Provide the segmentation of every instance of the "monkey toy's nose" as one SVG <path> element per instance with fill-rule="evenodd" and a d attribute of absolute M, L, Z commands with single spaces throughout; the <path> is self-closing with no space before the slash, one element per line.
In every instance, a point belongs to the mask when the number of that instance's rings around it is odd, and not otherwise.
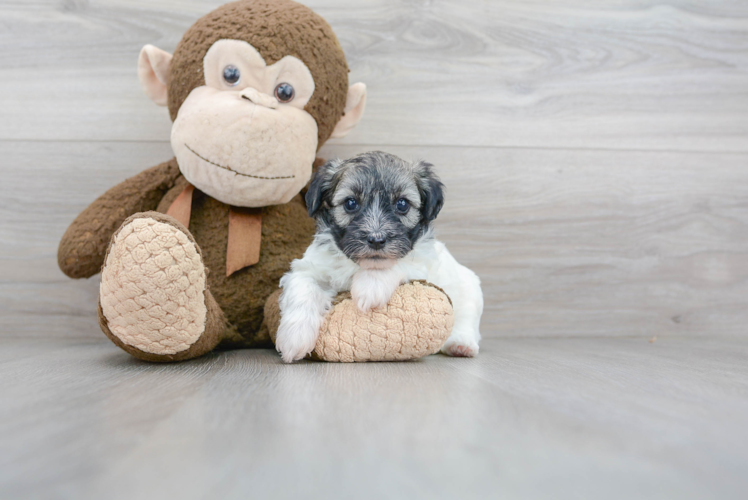
<path fill-rule="evenodd" d="M 372 249 L 378 250 L 384 247 L 386 240 L 386 236 L 379 234 L 373 234 L 368 236 L 367 241 L 369 245 Z"/>
<path fill-rule="evenodd" d="M 263 106 L 268 108 L 275 109 L 278 107 L 278 102 L 276 98 L 270 95 L 262 93 L 255 89 L 251 87 L 247 87 L 241 91 L 241 97 L 257 105 Z"/>

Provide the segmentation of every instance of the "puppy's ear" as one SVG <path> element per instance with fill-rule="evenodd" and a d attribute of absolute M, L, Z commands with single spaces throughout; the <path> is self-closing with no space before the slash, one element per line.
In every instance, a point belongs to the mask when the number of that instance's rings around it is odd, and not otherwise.
<path fill-rule="evenodd" d="M 305 200 L 309 215 L 315 217 L 322 206 L 324 198 L 328 192 L 331 186 L 333 177 L 342 162 L 337 159 L 329 161 L 317 169 L 315 173 L 305 196 Z"/>
<path fill-rule="evenodd" d="M 415 166 L 415 170 L 417 178 L 417 182 L 421 196 L 423 217 L 429 222 L 433 221 L 437 216 L 441 209 L 444 203 L 444 186 L 433 170 L 433 165 L 423 161 L 419 161 Z"/>

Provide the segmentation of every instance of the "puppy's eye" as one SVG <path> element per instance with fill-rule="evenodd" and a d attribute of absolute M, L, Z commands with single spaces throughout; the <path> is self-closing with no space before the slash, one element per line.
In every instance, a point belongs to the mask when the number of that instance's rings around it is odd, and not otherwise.
<path fill-rule="evenodd" d="M 347 212 L 352 212 L 356 211 L 359 207 L 358 203 L 355 199 L 351 198 L 347 198 L 344 203 L 344 207 Z"/>
<path fill-rule="evenodd" d="M 292 85 L 285 83 L 280 83 L 275 89 L 275 97 L 281 102 L 285 103 L 289 102 L 293 99 L 295 95 L 295 91 Z"/>
<path fill-rule="evenodd" d="M 223 77 L 225 81 L 228 85 L 233 86 L 237 85 L 241 77 L 240 71 L 237 67 L 232 65 L 229 65 L 224 68 L 223 73 Z"/>
<path fill-rule="evenodd" d="M 407 213 L 410 207 L 410 206 L 409 202 L 405 199 L 404 198 L 400 198 L 396 203 L 396 207 L 397 211 L 403 214 Z"/>

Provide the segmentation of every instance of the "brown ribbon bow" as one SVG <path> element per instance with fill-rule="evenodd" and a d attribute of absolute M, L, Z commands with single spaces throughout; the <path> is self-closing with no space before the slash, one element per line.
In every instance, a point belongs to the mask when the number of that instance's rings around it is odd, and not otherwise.
<path fill-rule="evenodd" d="M 262 212 L 260 208 L 248 208 L 229 206 L 229 222 L 226 261 L 226 277 L 241 269 L 259 263 L 261 242 Z M 166 214 L 172 216 L 188 229 L 190 220 L 193 195 L 195 190 L 194 185 L 188 184 L 170 206 Z"/>

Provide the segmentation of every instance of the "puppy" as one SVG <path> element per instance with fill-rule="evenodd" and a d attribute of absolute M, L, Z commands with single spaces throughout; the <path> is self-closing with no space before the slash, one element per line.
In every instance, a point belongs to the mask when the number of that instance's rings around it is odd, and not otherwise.
<path fill-rule="evenodd" d="M 279 300 L 281 319 L 275 345 L 285 363 L 302 359 L 315 348 L 321 325 L 333 299 L 339 292 L 349 290 L 359 309 L 365 312 L 386 305 L 396 288 L 406 281 L 424 279 L 442 288 L 452 300 L 455 320 L 452 332 L 441 351 L 448 355 L 472 357 L 478 354 L 479 326 L 483 303 L 480 281 L 475 273 L 458 263 L 443 244 L 434 238 L 431 225 L 444 203 L 443 185 L 433 171 L 432 165 L 424 162 L 408 163 L 393 155 L 382 152 L 369 152 L 345 161 L 333 160 L 321 167 L 313 178 L 306 196 L 307 211 L 317 220 L 317 234 L 302 258 L 293 261 L 289 272 L 282 277 L 280 284 L 283 289 Z"/>

